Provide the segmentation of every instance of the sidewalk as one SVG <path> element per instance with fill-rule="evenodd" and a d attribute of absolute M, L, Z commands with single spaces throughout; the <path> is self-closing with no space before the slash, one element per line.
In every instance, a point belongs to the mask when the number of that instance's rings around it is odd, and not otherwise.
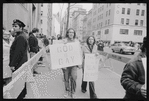
<path fill-rule="evenodd" d="M 36 70 L 42 74 L 38 74 L 40 75 L 35 76 L 35 79 L 37 83 L 37 87 L 39 88 L 39 92 L 41 96 L 41 98 L 48 98 L 46 99 L 54 98 L 59 99 L 64 98 L 64 92 L 65 92 L 64 88 L 63 75 L 61 69 L 49 71 L 48 67 L 40 67 Z M 125 92 L 120 83 L 120 77 L 118 76 L 114 73 L 109 70 L 110 69 L 105 68 L 101 68 L 99 72 L 99 77 L 97 81 L 95 83 L 95 87 L 96 93 L 99 99 L 108 98 L 123 98 Z M 87 92 L 85 94 L 81 92 L 82 73 L 82 69 L 78 69 L 77 81 L 76 96 L 79 99 L 83 98 L 84 99 L 89 99 L 89 89 L 87 84 Z M 27 96 L 31 96 L 31 93 L 30 94 Z M 30 92 L 33 92 L 31 90 L 30 88 Z"/>

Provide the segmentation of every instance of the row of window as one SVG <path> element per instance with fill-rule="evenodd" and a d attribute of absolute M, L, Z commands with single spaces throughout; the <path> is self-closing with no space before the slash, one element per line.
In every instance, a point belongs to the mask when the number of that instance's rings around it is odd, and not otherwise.
<path fill-rule="evenodd" d="M 142 11 L 138 9 L 137 8 L 136 13 L 137 16 L 140 15 L 140 11 L 141 12 L 141 16 L 144 16 L 145 14 L 145 10 L 142 10 Z M 127 8 L 127 15 L 131 15 L 130 14 L 131 9 L 129 8 Z M 122 14 L 125 14 L 125 8 L 122 8 Z"/>
<path fill-rule="evenodd" d="M 140 26 L 143 26 L 144 22 L 145 21 L 141 20 L 140 21 Z M 129 25 L 129 21 L 131 20 L 127 19 L 126 20 L 126 25 Z M 124 18 L 121 18 L 121 24 L 124 24 Z M 139 21 L 139 20 L 135 20 L 135 25 L 138 25 Z"/>
<path fill-rule="evenodd" d="M 120 29 L 120 34 L 123 34 L 128 35 L 128 31 L 130 30 L 127 29 Z M 134 30 L 134 35 L 137 35 L 142 36 L 142 30 Z M 109 34 L 109 29 L 105 29 L 104 34 Z M 101 31 L 98 31 L 98 35 L 102 34 L 101 33 Z"/>
<path fill-rule="evenodd" d="M 128 35 L 129 31 L 128 29 L 120 29 L 120 34 L 123 34 Z M 134 30 L 134 35 L 137 35 L 142 36 L 142 30 Z"/>

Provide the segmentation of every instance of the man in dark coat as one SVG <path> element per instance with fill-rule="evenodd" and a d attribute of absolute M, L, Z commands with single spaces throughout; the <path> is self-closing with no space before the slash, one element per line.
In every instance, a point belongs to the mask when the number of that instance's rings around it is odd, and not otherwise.
<path fill-rule="evenodd" d="M 27 38 L 25 34 L 24 35 L 22 31 L 25 26 L 25 24 L 19 20 L 14 20 L 13 23 L 13 27 L 14 31 L 16 34 L 15 38 L 10 48 L 10 61 L 9 65 L 14 73 L 15 69 L 16 70 L 23 64 L 27 61 Z"/>
<path fill-rule="evenodd" d="M 29 42 L 29 46 L 30 50 L 29 49 L 30 54 L 30 58 L 32 58 L 39 50 L 38 39 L 36 37 L 39 32 L 39 29 L 37 28 L 33 28 L 32 33 L 30 34 L 28 42 Z M 36 71 L 34 70 L 37 68 L 37 64 L 35 64 L 33 70 L 34 75 L 35 74 L 40 74 Z"/>
<path fill-rule="evenodd" d="M 12 23 L 13 27 L 14 33 L 16 33 L 15 38 L 10 48 L 10 61 L 9 65 L 12 71 L 12 72 L 16 71 L 19 67 L 27 61 L 27 45 L 28 47 L 27 39 L 26 35 L 23 33 L 23 29 L 25 26 L 25 24 L 21 21 L 17 19 L 15 20 L 13 20 L 13 25 Z M 21 99 L 25 97 L 26 93 L 26 84 L 25 82 L 25 86 L 24 88 L 18 97 L 18 99 Z"/>
<path fill-rule="evenodd" d="M 103 51 L 104 45 L 102 41 L 99 41 L 98 45 L 98 49 L 99 51 Z"/>
<path fill-rule="evenodd" d="M 124 70 L 122 73 L 121 80 L 120 79 L 121 84 L 126 91 L 126 93 L 124 97 L 124 99 L 143 99 L 147 97 L 146 93 L 145 84 L 145 72 L 141 58 L 143 58 L 147 56 L 147 38 L 145 37 L 143 41 L 143 46 L 141 48 L 141 52 L 135 57 L 131 60 L 125 65 Z"/>

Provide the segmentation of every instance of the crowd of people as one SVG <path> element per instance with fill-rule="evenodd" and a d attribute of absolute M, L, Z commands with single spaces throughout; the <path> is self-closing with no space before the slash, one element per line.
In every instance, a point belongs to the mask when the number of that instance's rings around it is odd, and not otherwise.
<path fill-rule="evenodd" d="M 33 28 L 32 32 L 28 32 L 28 30 L 24 29 L 25 25 L 21 20 L 15 19 L 13 22 L 12 27 L 13 27 L 11 31 L 6 31 L 6 29 L 3 29 L 3 52 L 5 51 L 5 54 L 4 54 L 3 54 L 3 58 L 5 57 L 4 55 L 6 54 L 10 54 L 7 57 L 9 58 L 9 62 L 8 66 L 3 67 L 3 70 L 5 70 L 3 74 L 9 74 L 5 76 L 3 76 L 3 86 L 7 85 L 12 79 L 12 73 L 16 71 L 19 67 L 26 62 L 36 54 L 37 54 L 42 47 L 45 47 L 49 45 L 53 44 L 53 40 L 55 40 L 55 38 L 50 39 L 46 38 L 46 36 L 42 38 L 36 38 L 39 34 L 39 29 L 37 28 Z M 140 59 L 141 57 L 145 57 L 147 53 L 146 43 L 147 41 L 146 37 L 143 42 L 143 45 L 141 49 L 142 50 L 138 57 L 125 65 L 123 73 L 122 72 L 121 83 L 122 85 L 126 91 L 126 94 L 124 98 L 128 99 L 131 98 L 135 99 L 136 98 L 146 98 L 146 91 L 144 88 L 145 81 L 144 78 L 144 72 L 142 62 Z M 82 67 L 82 73 L 84 76 L 84 67 L 85 55 L 86 53 L 95 54 L 96 57 L 100 56 L 99 55 L 98 51 L 103 51 L 104 45 L 105 44 L 101 41 L 100 40 L 97 44 L 94 36 L 89 36 L 86 40 L 85 44 L 81 45 L 80 43 L 81 52 L 83 61 L 81 66 L 76 65 L 74 66 L 62 68 L 64 79 L 65 91 L 65 95 L 63 95 L 67 98 L 75 98 L 76 89 L 77 83 L 76 84 L 77 74 L 77 69 L 81 69 Z M 76 37 L 76 33 L 74 29 L 70 28 L 66 31 L 66 35 L 63 39 L 61 35 L 57 35 L 57 39 L 63 41 L 63 43 L 79 42 L 79 41 Z M 90 98 L 93 99 L 97 99 L 97 97 L 94 85 L 95 85 L 93 81 L 89 81 L 89 88 Z M 81 89 L 82 93 L 86 93 L 87 89 L 87 82 L 83 81 L 83 77 L 82 75 L 82 80 Z M 34 66 L 33 70 L 33 74 L 39 74 L 36 70 L 38 66 L 38 65 L 42 64 L 43 57 L 40 57 L 39 62 Z M 18 99 L 20 98 L 21 99 L 25 97 L 26 93 L 26 82 L 24 88 L 18 97 Z M 50 53 L 50 49 L 47 49 L 47 53 Z"/>

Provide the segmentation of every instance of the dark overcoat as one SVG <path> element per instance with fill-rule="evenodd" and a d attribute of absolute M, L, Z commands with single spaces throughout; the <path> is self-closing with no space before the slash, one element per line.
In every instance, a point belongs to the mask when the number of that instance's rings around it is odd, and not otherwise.
<path fill-rule="evenodd" d="M 15 67 L 15 71 L 16 70 L 23 64 L 27 61 L 27 49 L 28 47 L 27 38 L 25 34 L 22 33 L 24 32 L 18 32 L 17 35 L 14 40 L 10 48 L 10 56 L 9 60 L 10 58 L 9 66 L 11 67 Z"/>

